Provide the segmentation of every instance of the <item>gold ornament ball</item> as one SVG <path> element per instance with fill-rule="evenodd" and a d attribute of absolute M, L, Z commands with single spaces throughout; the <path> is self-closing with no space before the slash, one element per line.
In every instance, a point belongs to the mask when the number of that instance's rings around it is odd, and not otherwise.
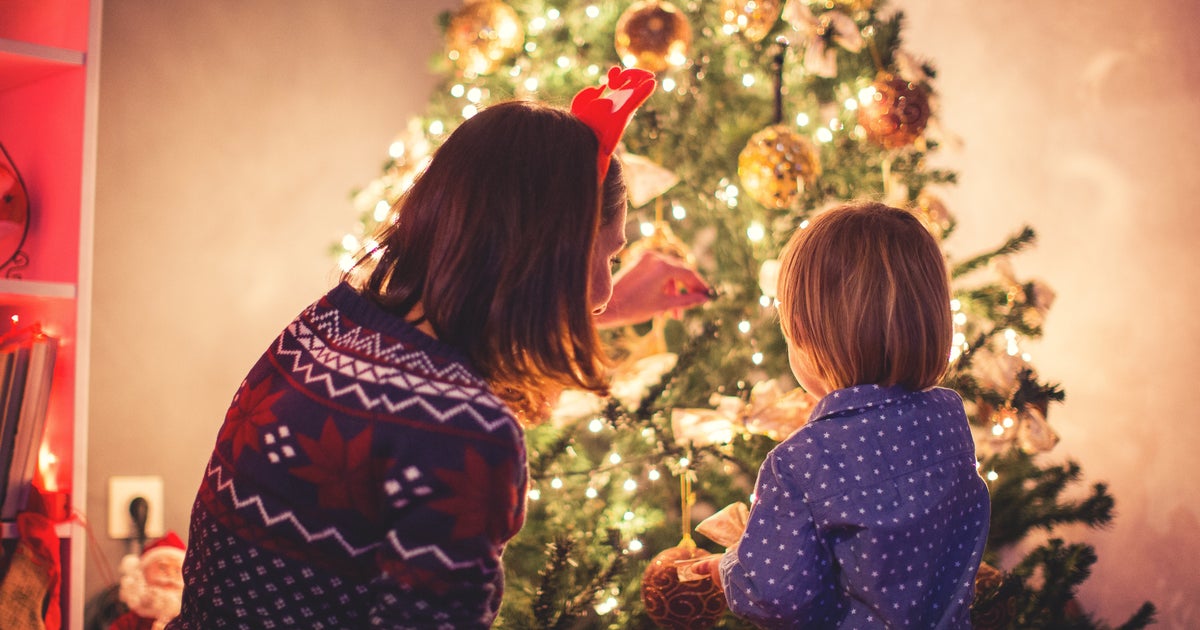
<path fill-rule="evenodd" d="M 784 3 L 780 0 L 722 0 L 719 9 L 722 20 L 728 31 L 739 31 L 749 40 L 753 42 L 761 41 L 773 29 L 781 14 Z"/>
<path fill-rule="evenodd" d="M 928 94 L 922 86 L 891 76 L 876 79 L 873 85 L 875 92 L 867 103 L 858 109 L 858 122 L 865 130 L 868 139 L 888 149 L 899 148 L 910 145 L 921 136 L 929 120 L 930 110 Z"/>
<path fill-rule="evenodd" d="M 738 173 L 743 189 L 756 201 L 767 208 L 782 209 L 790 207 L 805 186 L 813 184 L 821 172 L 819 154 L 811 141 L 790 129 L 787 125 L 774 125 L 761 130 L 752 136 L 738 157 Z"/>
<path fill-rule="evenodd" d="M 484 75 L 494 71 L 506 60 L 523 47 L 524 34 L 521 22 L 515 11 L 504 2 L 497 0 L 470 0 L 461 10 L 452 17 L 447 29 L 446 38 L 449 56 L 462 71 L 470 75 Z"/>
<path fill-rule="evenodd" d="M 704 630 L 713 626 L 728 608 L 722 589 L 710 578 L 680 583 L 675 562 L 707 554 L 693 545 L 673 547 L 662 552 L 653 558 L 644 572 L 642 580 L 642 598 L 647 614 L 661 628 L 668 630 Z"/>
<path fill-rule="evenodd" d="M 669 67 L 680 67 L 686 63 L 692 40 L 692 29 L 685 15 L 671 3 L 654 0 L 643 0 L 628 7 L 619 18 L 616 27 L 615 48 L 624 66 L 641 68 L 655 73 L 664 71 Z"/>

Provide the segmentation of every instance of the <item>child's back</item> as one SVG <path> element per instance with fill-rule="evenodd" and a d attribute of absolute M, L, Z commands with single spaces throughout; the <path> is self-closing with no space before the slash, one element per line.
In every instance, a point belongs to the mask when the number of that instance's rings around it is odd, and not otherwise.
<path fill-rule="evenodd" d="M 974 446 L 961 399 L 954 391 L 934 387 L 946 368 L 951 333 L 948 280 L 939 247 L 914 217 L 905 212 L 877 204 L 842 207 L 819 217 L 785 249 L 780 280 L 780 313 L 794 374 L 811 393 L 822 397 L 806 425 L 774 449 L 761 467 L 747 529 L 738 546 L 723 557 L 720 572 L 731 611 L 764 627 L 969 628 L 975 574 L 981 560 L 990 517 L 989 492 L 976 470 Z"/>

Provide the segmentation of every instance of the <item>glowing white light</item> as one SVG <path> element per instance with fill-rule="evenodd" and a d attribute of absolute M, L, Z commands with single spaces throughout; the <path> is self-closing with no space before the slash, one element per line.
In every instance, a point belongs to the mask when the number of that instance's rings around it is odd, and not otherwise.
<path fill-rule="evenodd" d="M 764 359 L 764 356 L 762 352 L 755 352 L 751 357 L 752 362 L 756 365 L 760 365 Z"/>
<path fill-rule="evenodd" d="M 565 68 L 569 67 L 570 63 L 570 59 L 565 56 L 560 56 L 556 59 L 556 63 L 560 69 L 561 68 L 565 69 Z"/>
<path fill-rule="evenodd" d="M 595 606 L 595 609 L 598 614 L 605 615 L 613 611 L 617 607 L 618 603 L 614 597 L 609 597 L 609 598 L 600 603 Z"/>
<path fill-rule="evenodd" d="M 627 521 L 631 521 L 635 518 L 635 514 L 631 511 L 626 511 L 623 515 L 623 520 Z"/>
<path fill-rule="evenodd" d="M 478 109 L 474 104 L 469 104 L 462 109 L 462 115 L 464 119 L 468 119 L 472 117 L 478 113 Z"/>
<path fill-rule="evenodd" d="M 465 87 L 461 84 L 456 84 L 451 88 L 450 92 L 453 97 L 458 98 L 463 96 L 465 92 Z"/>
<path fill-rule="evenodd" d="M 956 325 L 962 325 L 966 323 L 967 319 L 966 313 L 958 312 L 953 315 L 953 320 Z"/>
<path fill-rule="evenodd" d="M 555 489 L 561 489 L 563 486 L 563 481 L 557 477 L 551 480 L 551 487 Z"/>
<path fill-rule="evenodd" d="M 376 240 L 370 238 L 364 241 L 364 248 L 366 251 L 374 253 L 379 249 L 380 245 Z"/>
<path fill-rule="evenodd" d="M 745 87 L 750 87 L 754 85 L 755 81 L 753 75 L 749 74 L 744 74 L 742 78 L 742 82 Z"/>
<path fill-rule="evenodd" d="M 1015 423 L 1014 419 L 1010 416 L 1003 417 L 1002 423 L 1005 428 L 1011 428 Z"/>
<path fill-rule="evenodd" d="M 524 47 L 527 52 L 531 53 L 535 51 L 537 47 L 534 42 L 527 42 Z"/>
<path fill-rule="evenodd" d="M 477 87 L 473 87 L 465 93 L 468 100 L 472 103 L 479 103 L 483 96 L 483 90 Z"/>
<path fill-rule="evenodd" d="M 589 5 L 585 10 L 585 14 L 590 18 L 594 18 L 598 17 L 600 13 L 600 9 L 595 5 Z"/>
<path fill-rule="evenodd" d="M 631 492 L 637 489 L 637 482 L 633 479 L 627 479 L 623 485 L 625 490 Z"/>
<path fill-rule="evenodd" d="M 1004 427 L 999 424 L 995 424 L 992 429 L 992 433 L 997 436 L 1003 435 L 1004 431 Z"/>
<path fill-rule="evenodd" d="M 643 547 L 641 541 L 635 538 L 631 540 L 628 546 L 628 550 L 635 552 L 640 551 Z"/>
<path fill-rule="evenodd" d="M 350 254 L 344 254 L 339 257 L 339 268 L 344 272 L 346 272 L 353 268 L 356 259 Z M 13 324 L 17 324 L 17 316 L 13 316 L 14 318 Z"/>
<path fill-rule="evenodd" d="M 518 77 L 521 73 L 521 67 L 513 65 L 509 70 L 510 77 Z"/>
<path fill-rule="evenodd" d="M 800 229 L 805 229 L 809 226 L 810 222 L 807 219 L 802 221 L 799 225 Z"/>
<path fill-rule="evenodd" d="M 957 312 L 961 310 L 961 301 L 956 298 L 950 300 L 950 306 L 952 311 Z"/>
<path fill-rule="evenodd" d="M 359 247 L 359 240 L 353 234 L 346 234 L 341 241 L 343 249 L 349 251 L 356 251 Z"/>
<path fill-rule="evenodd" d="M 987 479 L 990 481 L 994 481 L 998 479 L 998 475 L 994 470 L 987 472 Z"/>
<path fill-rule="evenodd" d="M 525 80 L 524 85 L 525 89 L 529 91 L 537 91 L 539 84 L 537 77 L 530 77 Z"/>
<path fill-rule="evenodd" d="M 858 96 L 858 100 L 864 105 L 870 102 L 872 98 L 876 95 L 876 89 L 872 86 L 868 86 L 859 91 Z"/>
<path fill-rule="evenodd" d="M 739 321 L 738 327 L 739 331 L 745 334 L 750 332 L 751 326 L 750 322 L 746 320 Z"/>
<path fill-rule="evenodd" d="M 435 135 L 441 135 L 444 131 L 444 124 L 439 120 L 435 120 L 430 123 L 429 128 L 430 134 Z"/>
<path fill-rule="evenodd" d="M 759 301 L 760 305 L 765 308 L 772 306 L 772 297 L 765 295 L 761 295 Z"/>
<path fill-rule="evenodd" d="M 747 236 L 751 242 L 761 242 L 765 237 L 765 227 L 759 222 L 753 221 L 747 229 Z"/>
<path fill-rule="evenodd" d="M 547 11 L 547 17 L 552 20 L 557 20 L 560 16 L 560 11 L 554 8 L 552 8 Z"/>
<path fill-rule="evenodd" d="M 585 496 L 588 498 L 593 499 L 597 497 L 598 493 L 596 489 L 592 487 L 588 487 L 585 492 Z"/>
<path fill-rule="evenodd" d="M 648 237 L 652 236 L 655 232 L 655 227 L 653 223 L 649 222 L 642 222 L 639 227 L 640 232 L 643 237 Z"/>
<path fill-rule="evenodd" d="M 528 493 L 528 498 L 533 501 L 538 501 L 541 497 L 540 490 L 536 489 L 530 489 Z"/>
<path fill-rule="evenodd" d="M 833 133 L 828 128 L 824 127 L 819 127 L 816 132 L 816 137 L 819 142 L 825 143 L 829 142 L 833 140 Z"/>
<path fill-rule="evenodd" d="M 660 475 L 659 471 L 655 468 L 651 468 L 648 472 L 647 476 L 651 481 L 655 481 L 659 479 L 661 475 Z"/>
<path fill-rule="evenodd" d="M 729 184 L 726 188 L 724 192 L 729 197 L 737 197 L 740 191 L 738 187 L 733 184 Z"/>
<path fill-rule="evenodd" d="M 686 218 L 687 212 L 685 208 L 677 203 L 672 203 L 672 217 L 677 220 L 682 220 Z"/>
<path fill-rule="evenodd" d="M 537 32 L 543 30 L 547 24 L 546 18 L 538 16 L 532 19 L 529 25 L 532 32 Z"/>
<path fill-rule="evenodd" d="M 593 64 L 588 66 L 587 71 L 588 74 L 594 76 L 599 73 L 599 68 L 597 65 Z"/>
<path fill-rule="evenodd" d="M 681 457 L 679 460 L 679 465 L 682 467 L 686 467 L 690 464 L 690 460 L 689 459 L 685 457 Z"/>
<path fill-rule="evenodd" d="M 389 145 L 388 152 L 389 156 L 394 159 L 398 159 L 404 155 L 406 148 L 404 142 L 397 140 Z"/>
<path fill-rule="evenodd" d="M 808 115 L 804 113 L 799 113 L 796 117 L 796 124 L 801 127 L 807 126 L 810 123 L 810 119 Z"/>
<path fill-rule="evenodd" d="M 960 346 L 966 344 L 966 338 L 965 334 L 960 332 L 956 332 L 953 337 L 952 343 L 956 346 Z"/>
<path fill-rule="evenodd" d="M 664 91 L 668 92 L 672 92 L 676 87 L 676 83 L 674 79 L 668 77 L 663 79 L 662 83 L 662 87 Z"/>
<path fill-rule="evenodd" d="M 667 56 L 667 60 L 670 65 L 677 67 L 684 65 L 687 60 L 686 56 L 682 51 L 674 50 Z"/>
<path fill-rule="evenodd" d="M 593 418 L 589 423 L 588 427 L 591 432 L 596 433 L 600 432 L 604 427 L 604 422 L 599 418 Z"/>
<path fill-rule="evenodd" d="M 609 461 L 613 464 L 617 464 L 621 462 L 622 458 L 618 453 L 614 452 L 609 456 Z"/>
<path fill-rule="evenodd" d="M 858 106 L 858 101 L 854 99 L 847 99 L 844 104 L 845 108 L 850 111 L 855 111 Z"/>

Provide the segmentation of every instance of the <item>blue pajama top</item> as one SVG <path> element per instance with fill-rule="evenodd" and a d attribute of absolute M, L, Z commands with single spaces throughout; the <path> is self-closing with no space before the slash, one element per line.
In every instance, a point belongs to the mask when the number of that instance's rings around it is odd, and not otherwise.
<path fill-rule="evenodd" d="M 861 385 L 832 392 L 818 402 L 807 424 L 770 452 L 760 469 L 746 532 L 738 544 L 722 557 L 720 570 L 730 610 L 763 628 L 969 628 L 975 576 L 987 537 L 991 503 L 986 485 L 977 472 L 974 445 L 960 396 L 951 390 L 938 388 L 915 392 L 896 386 Z"/>

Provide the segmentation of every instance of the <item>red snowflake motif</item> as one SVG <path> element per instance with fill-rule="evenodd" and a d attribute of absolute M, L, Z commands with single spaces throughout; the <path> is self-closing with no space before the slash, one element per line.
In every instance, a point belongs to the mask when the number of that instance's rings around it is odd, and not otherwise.
<path fill-rule="evenodd" d="M 432 509 L 452 516 L 456 519 L 451 536 L 455 539 L 471 538 L 486 534 L 493 544 L 498 544 L 511 538 L 521 526 L 523 512 L 517 500 L 518 490 L 514 473 L 514 462 L 506 458 L 497 467 L 491 467 L 477 451 L 469 448 L 465 454 L 463 470 L 441 469 L 433 471 L 450 489 L 449 496 L 429 503 Z"/>
<path fill-rule="evenodd" d="M 431 591 L 438 595 L 446 595 L 450 590 L 450 586 L 443 572 L 423 569 L 399 559 L 381 558 L 379 562 L 380 567 L 390 579 L 406 590 L 411 590 L 415 589 Z"/>
<path fill-rule="evenodd" d="M 293 468 L 291 474 L 317 485 L 318 506 L 322 508 L 355 510 L 372 520 L 377 519 L 379 506 L 375 499 L 378 476 L 369 456 L 372 437 L 372 428 L 368 427 L 349 440 L 345 439 L 334 420 L 330 418 L 325 421 L 319 440 L 297 434 L 296 438 L 310 461 L 308 465 Z"/>
<path fill-rule="evenodd" d="M 251 388 L 244 383 L 236 398 L 235 402 L 228 411 L 218 437 L 219 443 L 231 443 L 233 459 L 237 460 L 244 448 L 249 447 L 255 451 L 259 451 L 261 427 L 276 423 L 277 419 L 270 407 L 282 396 L 283 392 L 270 394 L 271 379 L 264 379 Z"/>

